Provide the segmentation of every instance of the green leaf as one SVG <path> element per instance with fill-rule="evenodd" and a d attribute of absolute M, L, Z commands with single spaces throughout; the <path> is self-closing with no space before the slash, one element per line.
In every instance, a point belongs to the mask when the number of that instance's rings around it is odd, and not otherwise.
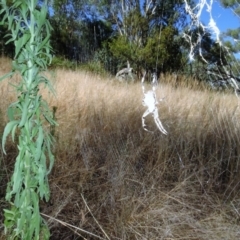
<path fill-rule="evenodd" d="M 14 143 L 15 138 L 15 134 L 17 126 L 17 123 L 14 127 L 13 125 L 12 134 L 12 140 Z"/>
<path fill-rule="evenodd" d="M 43 129 L 41 126 L 38 126 L 39 130 L 38 133 L 38 137 L 36 143 L 37 144 L 35 154 L 35 162 L 39 161 L 40 158 L 42 153 L 42 147 L 44 138 Z"/>
<path fill-rule="evenodd" d="M 0 81 L 4 80 L 6 78 L 12 77 L 14 73 L 13 71 L 11 72 L 10 72 L 1 77 L 0 76 Z"/>
<path fill-rule="evenodd" d="M 31 37 L 30 33 L 24 33 L 22 37 L 15 41 L 15 47 L 16 45 L 15 52 L 15 58 L 17 57 L 20 51 L 20 49 L 21 51 L 23 47 L 26 43 L 27 45 L 27 43 Z"/>
<path fill-rule="evenodd" d="M 28 107 L 30 103 L 29 97 L 28 93 L 24 99 L 22 110 L 22 117 L 20 122 L 19 125 L 20 128 L 25 125 L 26 122 L 28 117 Z"/>
<path fill-rule="evenodd" d="M 43 196 L 45 195 L 45 191 L 44 184 L 45 186 L 44 182 L 45 176 L 46 171 L 45 173 L 44 170 L 42 166 L 43 165 L 40 165 L 38 170 L 38 174 L 39 188 L 39 194 L 41 199 L 43 199 Z"/>
<path fill-rule="evenodd" d="M 19 121 L 12 121 L 8 123 L 7 123 L 6 127 L 5 127 L 2 139 L 2 147 L 4 154 L 6 154 L 5 147 L 6 139 L 7 137 L 16 125 L 18 125 Z"/>
<path fill-rule="evenodd" d="M 32 130 L 32 139 L 34 139 L 38 132 L 38 126 L 35 126 Z"/>
<path fill-rule="evenodd" d="M 15 212 L 11 210 L 4 209 L 4 215 L 7 221 L 14 220 L 15 214 Z"/>
<path fill-rule="evenodd" d="M 13 184 L 11 193 L 13 194 L 18 192 L 21 188 L 23 180 L 23 166 L 21 164 L 21 159 L 18 154 L 18 156 L 16 160 L 15 166 L 13 174 L 12 179 Z"/>
<path fill-rule="evenodd" d="M 54 160 L 55 160 L 51 150 L 51 144 L 52 146 L 51 141 L 49 134 L 47 137 L 46 135 L 46 144 L 48 152 L 49 162 L 49 166 L 48 168 L 47 175 L 50 173 L 54 164 Z"/>
<path fill-rule="evenodd" d="M 7 115 L 10 120 L 10 121 L 14 121 L 15 119 L 14 111 L 15 109 L 15 105 L 18 103 L 13 103 L 8 107 L 7 114 Z"/>

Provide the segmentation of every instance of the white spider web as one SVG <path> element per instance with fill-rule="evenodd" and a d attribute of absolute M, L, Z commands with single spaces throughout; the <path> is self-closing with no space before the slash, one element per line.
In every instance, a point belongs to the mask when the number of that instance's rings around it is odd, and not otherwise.
<path fill-rule="evenodd" d="M 199 28 L 203 29 L 204 34 L 207 31 L 211 33 L 217 44 L 225 49 L 229 56 L 231 55 L 229 51 L 223 44 L 220 37 L 221 33 L 212 15 L 213 0 L 199 0 L 193 8 L 189 5 L 187 0 L 184 0 L 185 4 L 185 9 L 191 20 L 188 28 L 190 31 L 195 28 Z M 153 74 L 152 79 L 152 89 L 147 91 L 145 89 L 144 84 L 146 72 L 142 78 L 142 89 L 144 97 L 143 98 L 143 106 L 147 107 L 147 110 L 143 113 L 142 118 L 142 125 L 144 130 L 151 132 L 147 128 L 145 123 L 145 119 L 148 115 L 152 115 L 155 123 L 158 128 L 163 134 L 167 135 L 168 133 L 162 124 L 160 120 L 157 106 L 159 103 L 156 94 L 157 78 L 156 74 Z M 198 33 L 197 40 L 193 42 L 192 35 L 185 32 L 183 36 L 190 46 L 188 57 L 190 62 L 194 61 L 195 50 L 198 46 L 199 55 L 204 62 L 208 65 L 208 61 L 203 57 L 201 45 L 202 37 L 201 33 Z M 229 79 L 233 88 L 235 89 L 236 96 L 239 96 L 240 92 L 239 86 L 234 78 L 230 77 Z M 202 25 L 200 18 L 204 11 L 208 12 L 209 17 L 209 21 L 207 25 Z M 223 66 L 223 70 L 224 70 L 227 76 L 231 76 L 227 68 Z"/>
<path fill-rule="evenodd" d="M 191 18 L 191 22 L 189 28 L 188 27 L 189 30 L 195 27 L 199 28 L 200 26 L 204 31 L 207 30 L 215 37 L 216 41 L 219 45 L 222 45 L 220 38 L 220 31 L 215 21 L 212 16 L 212 12 L 213 0 L 207 1 L 209 0 L 199 0 L 199 3 L 196 3 L 195 7 L 193 8 L 188 4 L 187 0 L 184 0 L 185 4 L 185 9 L 187 13 L 190 17 Z M 208 63 L 207 62 L 202 55 L 201 43 L 200 45 L 201 39 L 202 37 L 199 33 L 197 41 L 193 44 L 192 37 L 192 36 L 185 33 L 184 33 L 183 37 L 184 37 L 186 41 L 190 44 L 189 60 L 192 61 L 194 60 L 194 50 L 198 44 L 199 46 L 200 44 L 199 53 L 199 54 L 206 63 Z M 207 26 L 203 25 L 200 20 L 201 15 L 205 8 L 209 15 L 209 22 Z"/>
<path fill-rule="evenodd" d="M 146 128 L 145 119 L 149 114 L 151 114 L 153 118 L 156 125 L 161 132 L 166 135 L 168 134 L 164 127 L 163 126 L 159 118 L 158 110 L 157 106 L 159 102 L 158 101 L 156 95 L 157 78 L 156 74 L 153 74 L 152 77 L 152 89 L 147 91 L 146 92 L 144 84 L 146 73 L 143 75 L 141 83 L 142 83 L 142 90 L 144 95 L 143 102 L 143 106 L 147 106 L 147 110 L 143 113 L 142 118 L 142 123 L 143 129 L 149 132 L 151 132 Z"/>
<path fill-rule="evenodd" d="M 213 18 L 212 14 L 213 0 L 199 0 L 199 1 L 198 5 L 197 3 L 194 8 L 191 8 L 187 1 L 188 0 L 184 0 L 185 4 L 185 9 L 192 21 L 189 27 L 189 29 L 196 27 L 201 27 L 204 31 L 208 30 L 216 40 L 216 43 L 220 45 L 219 46 L 224 48 L 229 58 L 234 58 L 232 62 L 232 68 L 236 70 L 239 73 L 238 69 L 239 65 L 237 62 L 235 57 L 230 53 L 229 49 L 225 46 L 224 45 L 220 37 L 221 33 L 218 27 L 217 26 L 216 22 Z M 200 41 L 201 43 L 201 37 L 202 37 L 199 33 L 197 41 L 194 44 L 190 35 L 184 34 L 184 35 L 185 40 L 190 44 L 189 61 L 194 61 L 194 50 L 197 45 L 199 46 L 199 54 L 201 58 L 204 62 L 208 64 L 207 60 L 202 56 L 202 51 Z M 236 81 L 232 75 L 227 68 L 223 65 L 223 69 L 225 73 L 225 74 L 229 79 L 230 85 L 234 88 L 236 96 L 239 97 L 240 88 Z M 207 12 L 209 16 L 209 21 L 207 25 L 205 26 L 201 23 L 200 18 L 204 10 L 205 11 Z M 221 73 L 217 74 L 215 73 L 211 73 L 211 75 L 215 75 L 218 79 L 220 78 L 221 80 Z"/>

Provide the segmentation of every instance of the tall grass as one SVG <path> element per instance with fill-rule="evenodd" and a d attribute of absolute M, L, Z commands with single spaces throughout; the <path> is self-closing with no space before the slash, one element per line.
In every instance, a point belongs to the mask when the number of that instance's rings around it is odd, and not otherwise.
<path fill-rule="evenodd" d="M 111 79 L 103 79 L 90 73 L 64 70 L 57 70 L 51 75 L 56 92 L 56 97 L 50 96 L 46 90 L 41 90 L 51 107 L 57 107 L 56 117 L 59 125 L 55 132 L 56 136 L 55 152 L 56 160 L 54 169 L 50 177 L 51 203 L 41 203 L 41 210 L 49 224 L 52 235 L 51 239 L 139 239 L 239 239 L 240 200 L 239 195 L 240 169 L 240 111 L 237 98 L 233 94 L 215 93 L 196 88 L 190 89 L 186 86 L 173 87 L 170 78 L 157 89 L 158 98 L 166 97 L 159 105 L 160 119 L 169 133 L 167 137 L 159 132 L 151 117 L 147 118 L 148 129 L 153 130 L 153 134 L 144 131 L 141 125 L 141 116 L 145 109 L 142 105 L 142 94 L 140 84 L 123 85 Z M 2 160 L 4 168 L 1 172 L 1 208 L 4 204 L 3 193 L 12 167 L 14 148 L 9 140 L 7 154 Z M 15 96 L 7 82 L 0 84 L 1 100 L 0 112 L 5 114 L 7 105 Z"/>

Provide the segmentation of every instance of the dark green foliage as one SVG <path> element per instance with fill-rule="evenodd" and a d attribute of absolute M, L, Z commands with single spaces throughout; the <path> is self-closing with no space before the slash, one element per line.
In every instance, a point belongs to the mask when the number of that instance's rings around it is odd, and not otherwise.
<path fill-rule="evenodd" d="M 147 5 L 146 1 L 142 2 L 138 0 L 124 2 L 124 6 L 119 1 L 96 1 L 92 0 L 84 1 L 74 1 L 59 0 L 53 2 L 54 15 L 51 18 L 51 23 L 53 27 L 51 42 L 54 47 L 55 54 L 59 56 L 82 63 L 91 62 L 100 61 L 103 67 L 110 72 L 115 74 L 118 69 L 129 60 L 136 70 L 143 68 L 151 69 L 156 68 L 160 71 L 174 71 L 180 67 L 181 55 L 179 41 L 175 40 L 178 33 L 178 27 L 182 28 L 186 23 L 186 14 L 184 14 L 184 1 L 161 1 Z M 174 56 L 174 61 L 169 60 Z M 126 12 L 124 8 L 128 9 Z M 165 40 L 170 39 L 171 41 Z"/>
<path fill-rule="evenodd" d="M 105 20 L 101 20 L 92 16 L 90 6 L 86 4 L 86 1 L 75 1 L 57 0 L 59 1 L 54 1 L 52 6 L 54 10 L 54 14 L 51 18 L 51 24 L 53 27 L 51 42 L 54 47 L 55 54 L 71 60 L 77 61 L 81 63 L 85 63 L 93 60 L 95 52 L 99 50 L 102 47 L 102 43 L 111 36 L 112 30 L 111 25 L 106 22 Z"/>
<path fill-rule="evenodd" d="M 113 55 L 109 46 L 110 45 L 109 42 L 111 41 L 107 41 L 103 42 L 102 46 L 99 50 L 95 52 L 94 59 L 95 61 L 100 62 L 103 68 L 108 72 L 112 74 L 115 74 L 119 68 L 123 67 L 124 64 L 126 64 L 126 62 L 124 62 L 119 58 Z"/>
<path fill-rule="evenodd" d="M 14 54 L 14 46 L 13 42 L 10 43 L 6 45 L 5 42 L 9 39 L 5 37 L 9 32 L 7 23 L 4 24 L 0 24 L 0 55 L 5 56 L 7 56 L 13 58 Z M 0 19 L 3 19 L 4 15 L 4 13 L 0 13 Z M 2 10 L 2 6 L 0 3 L 0 11 Z M 8 4 L 10 4 L 8 0 L 7 3 Z"/>
<path fill-rule="evenodd" d="M 181 38 L 185 28 L 189 23 L 185 9 L 185 1 L 169 0 L 148 1 L 132 0 L 123 1 L 111 0 L 86 0 L 82 1 L 76 0 L 55 0 L 48 4 L 49 8 L 48 18 L 52 26 L 51 43 L 53 47 L 54 53 L 57 57 L 51 66 L 61 66 L 65 64 L 67 68 L 76 68 L 76 64 L 87 65 L 96 67 L 96 62 L 100 62 L 100 64 L 104 69 L 112 74 L 116 74 L 119 69 L 126 66 L 126 62 L 129 61 L 131 66 L 139 73 L 143 69 L 160 72 L 181 72 L 185 73 L 189 67 L 189 63 L 188 54 L 191 47 Z M 223 58 L 225 51 L 214 43 L 210 33 L 197 28 L 187 32 L 193 37 L 193 43 L 196 39 L 199 33 L 202 37 L 201 42 L 196 46 L 194 51 L 196 60 L 203 64 L 199 51 L 201 47 L 203 58 L 211 64 L 224 65 L 228 59 Z M 0 51 L 6 55 L 13 56 L 13 45 L 3 45 L 6 40 L 0 35 Z M 238 42 L 227 41 L 225 44 L 229 49 L 230 53 L 239 51 L 240 47 Z M 222 37 L 230 36 L 236 39 L 239 37 L 239 29 L 229 30 Z M 231 7 L 237 12 L 238 8 L 234 1 L 225 0 L 223 1 L 224 6 Z M 0 32 L 5 34 L 7 26 L 1 26 Z M 187 2 L 191 7 L 195 4 L 192 0 Z M 40 7 L 43 1 L 38 1 Z M 73 61 L 73 63 L 66 62 L 65 60 Z"/>
<path fill-rule="evenodd" d="M 55 56 L 52 60 L 51 65 L 50 63 L 50 68 L 57 68 L 72 69 L 72 70 L 76 69 L 76 62 L 72 61 L 71 61 L 63 57 L 61 57 Z"/>
<path fill-rule="evenodd" d="M 157 29 L 146 39 L 145 43 L 140 46 L 137 43 L 128 41 L 127 37 L 121 35 L 115 38 L 110 44 L 110 49 L 114 56 L 125 62 L 128 60 L 132 63 L 132 67 L 138 71 L 143 68 L 152 69 L 152 70 L 157 69 L 163 72 L 172 71 L 178 70 L 180 68 L 182 55 L 180 50 L 180 46 L 175 39 L 176 34 L 177 36 L 177 30 L 170 26 L 164 28 L 158 32 Z"/>
<path fill-rule="evenodd" d="M 147 38 L 147 43 L 144 49 L 142 49 L 143 58 L 145 62 L 150 68 L 154 69 L 155 67 L 163 72 L 168 72 L 175 71 L 179 69 L 181 65 L 181 58 L 182 56 L 179 43 L 175 40 L 175 36 L 177 36 L 177 30 L 170 26 L 166 26 L 159 34 L 156 30 L 156 33 L 151 37 Z"/>
<path fill-rule="evenodd" d="M 94 61 L 88 61 L 88 62 L 84 64 L 80 64 L 79 67 L 82 71 L 83 70 L 97 74 L 103 76 L 108 76 L 109 74 L 104 70 L 104 66 L 102 65 L 100 61 L 96 61 L 92 60 Z"/>
<path fill-rule="evenodd" d="M 123 61 L 129 61 L 132 67 L 139 73 L 143 69 L 159 72 L 177 71 L 180 70 L 182 63 L 182 55 L 181 42 L 179 36 L 181 31 L 187 22 L 183 1 L 158 1 L 154 2 L 134 0 L 121 3 L 116 1 L 110 7 L 112 15 L 113 21 L 118 32 L 114 38 L 109 44 L 112 54 Z"/>

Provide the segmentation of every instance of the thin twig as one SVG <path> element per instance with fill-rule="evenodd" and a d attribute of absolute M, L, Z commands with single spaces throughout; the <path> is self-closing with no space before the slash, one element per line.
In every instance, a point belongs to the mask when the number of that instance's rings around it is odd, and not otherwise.
<path fill-rule="evenodd" d="M 53 217 L 45 214 L 43 213 L 41 213 L 41 215 L 49 218 L 54 220 L 58 222 L 64 226 L 71 228 L 75 228 L 73 229 L 78 230 L 85 233 L 98 238 L 99 239 L 103 239 L 103 240 L 105 239 L 92 233 L 87 231 L 80 228 L 67 223 Z"/>
<path fill-rule="evenodd" d="M 86 206 L 88 210 L 97 224 L 108 240 L 110 240 L 110 239 L 106 233 L 97 220 L 92 213 L 90 209 L 87 204 L 87 203 L 82 194 L 81 193 L 82 200 L 83 198 L 84 203 Z"/>

